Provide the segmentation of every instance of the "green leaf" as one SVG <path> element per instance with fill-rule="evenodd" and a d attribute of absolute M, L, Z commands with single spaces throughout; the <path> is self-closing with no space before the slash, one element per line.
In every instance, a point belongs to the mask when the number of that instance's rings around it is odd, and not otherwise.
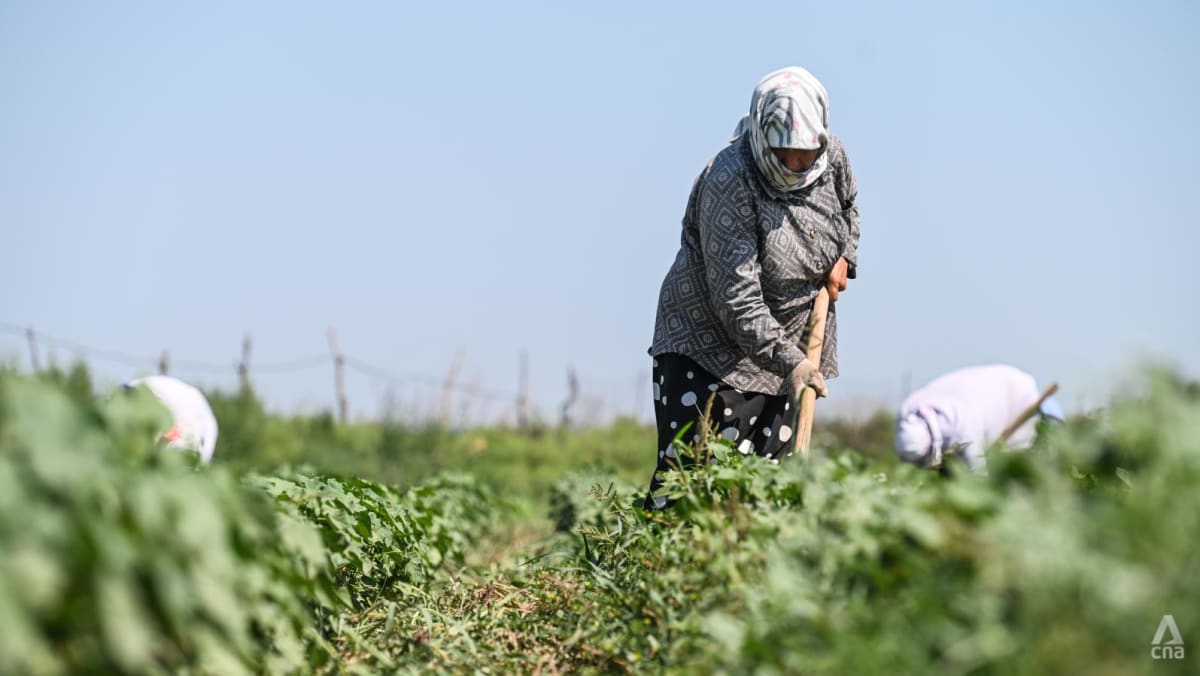
<path fill-rule="evenodd" d="M 158 635 L 144 608 L 141 595 L 127 578 L 117 575 L 105 575 L 98 580 L 96 589 L 101 630 L 109 656 L 121 668 L 128 671 L 138 671 L 153 665 L 154 651 Z"/>

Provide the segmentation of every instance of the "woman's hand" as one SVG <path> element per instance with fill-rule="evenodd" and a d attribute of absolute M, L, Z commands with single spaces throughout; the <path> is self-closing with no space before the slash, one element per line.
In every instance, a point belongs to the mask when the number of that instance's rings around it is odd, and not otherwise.
<path fill-rule="evenodd" d="M 840 257 L 827 276 L 827 288 L 831 301 L 836 301 L 840 291 L 844 291 L 847 287 L 848 271 L 848 263 L 845 258 Z"/>
<path fill-rule="evenodd" d="M 826 382 L 817 365 L 805 357 L 792 371 L 787 378 L 791 400 L 794 404 L 798 402 L 803 390 L 807 387 L 813 388 L 817 397 L 828 397 L 828 391 Z"/>

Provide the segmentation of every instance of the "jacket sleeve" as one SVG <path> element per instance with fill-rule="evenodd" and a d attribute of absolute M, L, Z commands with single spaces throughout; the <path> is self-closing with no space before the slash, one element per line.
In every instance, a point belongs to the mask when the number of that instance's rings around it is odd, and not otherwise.
<path fill-rule="evenodd" d="M 742 178 L 727 170 L 715 168 L 702 183 L 697 220 L 711 305 L 724 328 L 742 350 L 760 368 L 785 378 L 806 356 L 788 337 L 765 303 L 761 287 L 757 229 L 751 189 Z"/>
<path fill-rule="evenodd" d="M 836 188 L 840 203 L 845 230 L 841 256 L 846 259 L 849 265 L 848 278 L 857 278 L 858 250 L 860 235 L 860 220 L 857 202 L 857 185 L 844 147 L 838 139 L 836 151 L 831 158 L 835 171 Z"/>

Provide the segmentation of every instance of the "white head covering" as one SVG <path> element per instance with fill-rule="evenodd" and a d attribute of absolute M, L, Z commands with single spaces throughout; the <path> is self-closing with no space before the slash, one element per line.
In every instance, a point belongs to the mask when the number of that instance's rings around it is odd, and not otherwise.
<path fill-rule="evenodd" d="M 752 96 L 749 114 L 742 118 L 734 132 L 734 141 L 748 132 L 756 164 L 771 186 L 786 193 L 806 187 L 818 179 L 828 165 L 824 151 L 809 169 L 803 172 L 794 172 L 786 168 L 771 152 L 771 148 L 802 149 L 824 149 L 828 143 L 828 104 L 826 89 L 812 74 L 800 67 L 787 67 L 768 74 L 757 85 Z"/>
<path fill-rule="evenodd" d="M 899 457 L 905 461 L 924 466 L 941 464 L 943 440 L 937 412 L 927 406 L 898 419 L 896 425 L 895 448 Z"/>
<path fill-rule="evenodd" d="M 174 425 L 162 436 L 168 447 L 193 450 L 199 453 L 202 462 L 209 463 L 214 453 L 218 430 L 216 419 L 206 398 L 198 389 L 173 377 L 157 375 L 133 380 L 126 387 L 146 386 L 169 411 Z"/>

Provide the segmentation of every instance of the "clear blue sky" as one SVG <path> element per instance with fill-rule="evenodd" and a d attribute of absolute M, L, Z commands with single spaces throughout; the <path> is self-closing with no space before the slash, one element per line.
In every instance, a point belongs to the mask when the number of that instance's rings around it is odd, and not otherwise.
<path fill-rule="evenodd" d="M 145 370 L 164 347 L 180 362 L 233 363 L 245 330 L 254 332 L 256 361 L 275 362 L 326 352 L 325 328 L 336 326 L 348 354 L 386 370 L 442 377 L 460 346 L 466 351 L 461 381 L 500 391 L 516 390 L 518 350 L 529 349 L 535 398 L 548 416 L 565 392 L 565 367 L 576 366 L 586 396 L 612 412 L 633 410 L 650 419 L 647 355 L 659 282 L 676 253 L 684 204 L 694 176 L 726 142 L 760 76 L 783 65 L 803 65 L 825 82 L 831 100 L 831 128 L 846 144 L 859 182 L 862 229 L 860 274 L 839 303 L 842 371 L 829 406 L 895 405 L 906 377 L 915 385 L 956 366 L 1003 360 L 1064 384 L 1068 408 L 1097 402 L 1144 356 L 1167 359 L 1194 375 L 1200 372 L 1199 280 L 1190 265 L 1197 254 L 1200 81 L 1196 2 L 761 3 L 525 3 L 201 2 L 8 2 L 0 12 L 0 321 L 147 358 L 145 367 L 92 361 L 112 383 Z M 331 368 L 258 376 L 263 396 L 278 409 L 325 407 L 331 401 Z M 359 372 L 350 373 L 351 403 L 357 415 L 377 414 L 388 386 Z M 392 399 L 412 411 L 437 392 L 404 384 Z M 234 384 L 234 375 L 178 369 L 179 375 L 207 386 Z M 27 365 L 23 339 L 0 334 L 0 354 Z M 470 417 L 500 415 L 504 402 L 468 409 Z"/>

